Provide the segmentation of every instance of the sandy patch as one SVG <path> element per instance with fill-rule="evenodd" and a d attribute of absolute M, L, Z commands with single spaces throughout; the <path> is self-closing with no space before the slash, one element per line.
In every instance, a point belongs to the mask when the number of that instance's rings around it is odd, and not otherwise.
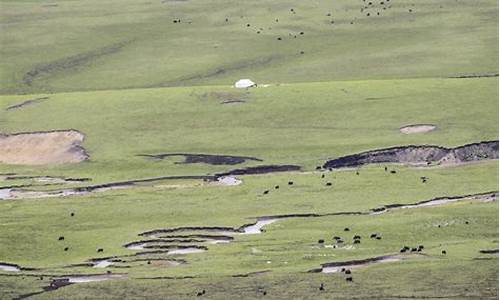
<path fill-rule="evenodd" d="M 231 186 L 240 185 L 242 182 L 242 180 L 240 180 L 234 177 L 228 176 L 223 176 L 225 177 L 221 177 L 217 178 L 217 184 L 227 186 Z"/>
<path fill-rule="evenodd" d="M 405 134 L 407 134 L 426 133 L 432 131 L 436 129 L 436 126 L 431 124 L 417 124 L 415 125 L 410 125 L 402 127 L 398 130 L 402 133 Z"/>
<path fill-rule="evenodd" d="M 37 132 L 9 134 L 0 134 L 0 163 L 24 165 L 53 165 L 69 163 L 77 163 L 88 159 L 88 156 L 81 144 L 84 139 L 84 135 L 76 130 L 63 130 L 61 131 Z"/>

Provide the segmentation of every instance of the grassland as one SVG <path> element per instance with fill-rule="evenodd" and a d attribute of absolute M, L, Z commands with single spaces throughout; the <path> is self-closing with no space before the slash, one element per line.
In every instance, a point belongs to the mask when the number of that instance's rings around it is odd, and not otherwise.
<path fill-rule="evenodd" d="M 238 168 L 266 165 L 298 165 L 301 171 L 236 176 L 243 184 L 226 186 L 198 179 L 163 179 L 75 196 L 0 200 L 0 262 L 21 265 L 21 272 L 0 271 L 0 299 L 191 299 L 204 289 L 206 299 L 425 299 L 498 299 L 498 254 L 479 253 L 484 249 L 498 249 L 498 203 L 467 200 L 440 206 L 390 210 L 379 215 L 322 215 L 343 212 L 365 212 L 388 204 L 410 204 L 439 197 L 498 192 L 498 159 L 442 167 L 377 164 L 342 170 L 315 170 L 329 159 L 370 150 L 405 145 L 432 145 L 454 147 L 480 141 L 498 141 L 498 3 L 493 1 L 378 1 L 365 10 L 363 1 L 246 1 L 90 1 L 0 1 L 0 133 L 11 133 L 75 129 L 86 135 L 82 145 L 90 158 L 82 163 L 38 166 L 0 164 L 0 199 L 7 187 L 42 192 L 167 176 L 209 176 Z M 138 234 L 150 230 L 188 226 L 240 227 L 255 222 L 259 216 L 315 214 L 324 216 L 287 218 L 266 226 L 261 234 L 231 236 L 235 239 L 226 244 L 186 243 L 207 246 L 207 252 L 185 255 L 160 253 L 137 256 L 123 245 L 148 238 Z M 398 254 L 402 246 L 426 245 L 424 250 L 396 262 L 376 264 L 352 269 L 353 282 L 346 281 L 347 274 L 309 273 L 323 264 Z M 233 165 L 185 164 L 180 157 L 155 160 L 141 154 L 190 153 L 249 156 L 263 160 Z M 69 285 L 52 291 L 42 292 L 59 277 L 109 273 L 127 275 L 123 279 Z M 412 124 L 435 124 L 438 129 L 424 134 L 401 134 L 400 127 Z M 123 260 L 101 270 L 87 265 L 92 259 L 110 257 Z M 260 85 L 247 91 L 230 87 L 235 80 L 249 77 Z M 87 181 L 51 183 L 37 181 L 36 176 L 91 179 Z M 334 234 L 346 239 L 343 247 L 335 248 L 319 244 L 333 245 Z M 173 234 L 210 234 L 205 229 Z M 352 235 L 362 235 L 361 244 L 353 244 Z M 176 267 L 166 263 L 173 259 L 185 261 Z M 375 232 L 383 237 L 379 240 L 369 238 Z M 228 100 L 239 100 L 240 104 L 223 104 Z"/>

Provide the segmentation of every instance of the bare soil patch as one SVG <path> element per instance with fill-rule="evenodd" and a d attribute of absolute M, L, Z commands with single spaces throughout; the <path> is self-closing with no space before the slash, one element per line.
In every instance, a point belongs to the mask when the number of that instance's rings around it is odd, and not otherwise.
<path fill-rule="evenodd" d="M 451 165 L 475 161 L 493 159 L 498 159 L 499 155 L 498 153 L 499 141 L 485 141 L 452 148 L 448 148 L 431 145 L 425 145 L 415 146 L 417 145 L 401 146 L 369 151 L 342 157 L 328 161 L 324 164 L 323 168 L 327 169 L 334 168 L 357 167 L 362 165 L 380 163 L 398 163 L 412 165 L 428 165 L 432 164 L 443 165 Z"/>
<path fill-rule="evenodd" d="M 24 165 L 55 165 L 69 163 L 77 163 L 88 159 L 89 156 L 81 145 L 84 139 L 84 135 L 80 132 L 76 130 L 59 130 L 57 131 L 51 131 L 33 132 L 9 134 L 0 134 L 0 163 Z"/>
<path fill-rule="evenodd" d="M 426 133 L 432 131 L 436 129 L 436 126 L 431 124 L 414 124 L 416 125 L 411 125 L 405 126 L 400 128 L 399 131 L 404 134 L 409 134 Z"/>

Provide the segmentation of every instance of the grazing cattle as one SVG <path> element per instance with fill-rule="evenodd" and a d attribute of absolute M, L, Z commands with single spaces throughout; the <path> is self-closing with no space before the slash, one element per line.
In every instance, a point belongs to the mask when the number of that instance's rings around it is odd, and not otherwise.
<path fill-rule="evenodd" d="M 394 170 L 391 170 L 390 172 L 391 174 L 395 174 L 398 173 Z"/>
<path fill-rule="evenodd" d="M 325 284 L 321 283 L 319 289 L 320 291 L 324 291 L 324 285 Z"/>
<path fill-rule="evenodd" d="M 113 273 L 109 270 L 105 273 L 109 274 Z"/>
<path fill-rule="evenodd" d="M 353 278 L 352 277 L 348 277 L 347 276 L 346 281 L 351 282 L 353 281 Z"/>
<path fill-rule="evenodd" d="M 370 235 L 370 238 L 376 238 L 377 237 L 377 233 L 374 233 Z"/>
<path fill-rule="evenodd" d="M 40 276 L 39 279 L 42 280 L 45 278 L 42 276 Z"/>
<path fill-rule="evenodd" d="M 304 51 L 300 51 L 300 54 L 304 54 L 305 52 Z"/>
<path fill-rule="evenodd" d="M 226 17 L 225 22 L 228 22 L 228 18 L 227 19 Z"/>
<path fill-rule="evenodd" d="M 381 240 L 383 238 L 380 236 L 374 237 L 378 240 Z"/>
<path fill-rule="evenodd" d="M 263 294 L 264 296 L 268 294 L 267 293 L 266 291 L 263 291 Z"/>
<path fill-rule="evenodd" d="M 280 188 L 278 184 L 277 186 L 276 184 L 275 189 L 279 189 Z"/>
<path fill-rule="evenodd" d="M 294 184 L 293 181 L 289 181 L 288 184 L 289 185 L 293 185 Z"/>
<path fill-rule="evenodd" d="M 367 13 L 368 18 L 370 15 L 370 13 Z"/>
<path fill-rule="evenodd" d="M 148 260 L 147 263 L 149 266 L 151 263 L 151 261 Z"/>
<path fill-rule="evenodd" d="M 411 252 L 416 252 L 417 250 L 417 248 L 411 248 Z"/>
<path fill-rule="evenodd" d="M 321 170 L 323 168 L 320 166 L 316 166 L 316 170 Z"/>
<path fill-rule="evenodd" d="M 342 238 L 338 236 L 334 236 L 333 239 L 338 240 L 340 240 Z"/>
<path fill-rule="evenodd" d="M 73 212 L 69 215 L 72 217 L 76 214 Z"/>
<path fill-rule="evenodd" d="M 69 249 L 69 247 L 65 247 L 64 250 L 64 251 L 68 251 Z"/>
<path fill-rule="evenodd" d="M 325 174 L 322 174 L 321 178 L 325 178 Z"/>
<path fill-rule="evenodd" d="M 64 240 L 64 236 L 61 236 L 57 239 L 60 241 Z"/>
<path fill-rule="evenodd" d="M 469 223 L 469 221 L 464 221 L 466 222 L 464 223 L 468 225 Z"/>
<path fill-rule="evenodd" d="M 97 249 L 98 254 L 99 252 L 103 252 L 104 251 L 103 248 L 98 248 L 100 249 Z"/>
<path fill-rule="evenodd" d="M 421 250 L 425 248 L 424 247 L 423 245 L 419 245 L 418 248 L 419 249 Z"/>
<path fill-rule="evenodd" d="M 255 32 L 258 34 L 260 34 L 260 31 Z"/>
<path fill-rule="evenodd" d="M 361 236 L 357 235 L 353 236 L 353 239 L 361 239 Z"/>
<path fill-rule="evenodd" d="M 323 239 L 319 239 L 318 242 L 319 244 L 323 244 L 324 242 L 324 240 Z"/>
<path fill-rule="evenodd" d="M 346 269 L 345 272 L 345 274 L 351 274 L 351 270 L 350 269 Z"/>
<path fill-rule="evenodd" d="M 360 240 L 358 239 L 357 239 L 353 241 L 353 244 L 360 244 Z"/>
<path fill-rule="evenodd" d="M 304 32 L 301 32 L 298 34 L 303 35 L 304 35 Z"/>
<path fill-rule="evenodd" d="M 281 41 L 283 39 L 280 37 L 278 37 L 277 40 Z"/>
<path fill-rule="evenodd" d="M 341 268 L 341 272 L 345 272 L 346 269 L 345 268 Z"/>
<path fill-rule="evenodd" d="M 266 190 L 262 193 L 264 194 L 268 194 L 269 192 L 269 190 Z"/>
<path fill-rule="evenodd" d="M 330 182 L 328 182 L 327 181 L 326 186 L 332 186 L 332 183 Z"/>
<path fill-rule="evenodd" d="M 347 231 L 346 232 L 351 230 L 347 227 L 343 229 L 345 230 L 343 231 Z"/>
<path fill-rule="evenodd" d="M 359 175 L 359 171 L 356 171 L 356 175 Z"/>
<path fill-rule="evenodd" d="M 386 167 L 384 167 L 384 171 L 387 171 L 389 169 Z"/>
<path fill-rule="evenodd" d="M 250 24 L 245 25 L 248 27 L 250 27 Z"/>
<path fill-rule="evenodd" d="M 336 242 L 339 244 L 343 243 L 345 242 L 341 239 L 338 239 Z"/>
<path fill-rule="evenodd" d="M 327 16 L 331 16 L 331 13 L 328 13 Z"/>
<path fill-rule="evenodd" d="M 445 255 L 447 254 L 446 250 L 442 250 L 441 252 L 444 256 Z"/>
<path fill-rule="evenodd" d="M 404 253 L 408 250 L 405 248 L 401 248 L 400 251 L 400 253 Z"/>

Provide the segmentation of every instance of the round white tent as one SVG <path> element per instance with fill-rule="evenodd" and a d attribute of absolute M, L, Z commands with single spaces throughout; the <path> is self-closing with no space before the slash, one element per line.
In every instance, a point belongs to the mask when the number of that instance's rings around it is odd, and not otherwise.
<path fill-rule="evenodd" d="M 258 85 L 249 79 L 241 79 L 237 81 L 234 86 L 237 88 L 245 88 L 254 87 Z"/>

